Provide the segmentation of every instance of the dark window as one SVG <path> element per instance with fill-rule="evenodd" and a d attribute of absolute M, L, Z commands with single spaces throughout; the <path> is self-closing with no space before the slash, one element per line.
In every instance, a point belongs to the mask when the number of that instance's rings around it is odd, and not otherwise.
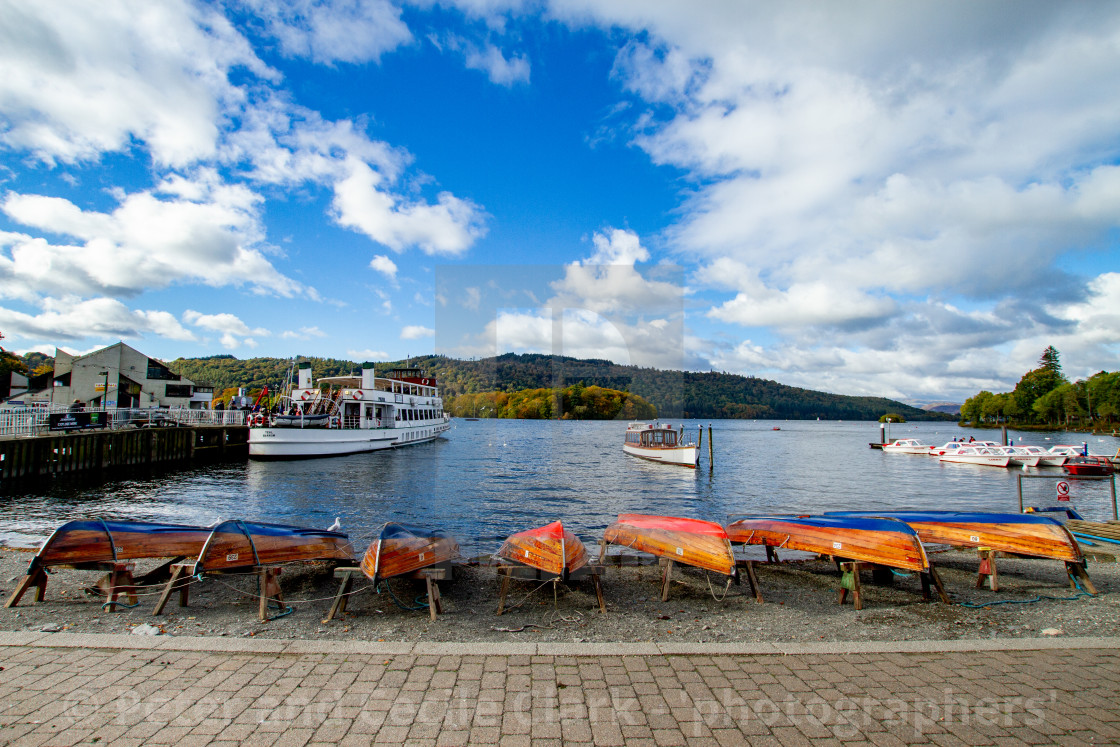
<path fill-rule="evenodd" d="M 147 379 L 151 380 L 179 381 L 182 377 L 171 372 L 169 368 L 157 360 L 148 358 Z"/>
<path fill-rule="evenodd" d="M 170 384 L 166 385 L 165 396 L 168 398 L 190 398 L 192 395 L 192 387 L 189 385 L 175 385 Z"/>

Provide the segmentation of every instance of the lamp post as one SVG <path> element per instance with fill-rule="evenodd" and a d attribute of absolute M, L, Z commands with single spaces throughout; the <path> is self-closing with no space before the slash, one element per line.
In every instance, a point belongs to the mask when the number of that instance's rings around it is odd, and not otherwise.
<path fill-rule="evenodd" d="M 107 410 L 108 384 L 109 370 L 99 372 L 98 376 L 99 375 L 104 376 L 104 385 L 102 401 L 102 410 L 105 411 Z"/>

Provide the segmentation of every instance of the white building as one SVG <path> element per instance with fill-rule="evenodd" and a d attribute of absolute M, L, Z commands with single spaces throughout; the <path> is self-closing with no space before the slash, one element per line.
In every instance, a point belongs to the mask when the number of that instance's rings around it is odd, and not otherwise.
<path fill-rule="evenodd" d="M 51 405 L 68 405 L 78 401 L 91 409 L 172 407 L 196 409 L 209 409 L 213 396 L 213 387 L 197 386 L 189 380 L 174 373 L 163 363 L 121 342 L 82 356 L 76 356 L 56 348 L 52 385 L 49 392 L 39 393 L 35 399 L 48 398 Z"/>

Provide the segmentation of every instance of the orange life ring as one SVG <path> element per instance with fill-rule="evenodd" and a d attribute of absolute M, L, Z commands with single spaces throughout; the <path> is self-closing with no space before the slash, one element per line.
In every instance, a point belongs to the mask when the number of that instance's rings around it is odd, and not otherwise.
<path fill-rule="evenodd" d="M 263 415 L 259 414 L 259 413 L 252 418 L 254 425 L 258 427 L 263 426 L 264 422 Z"/>
<path fill-rule="evenodd" d="M 363 392 L 360 390 L 355 390 L 353 393 L 353 397 L 356 399 L 361 399 L 363 396 Z"/>
<path fill-rule="evenodd" d="M 423 378 L 425 379 L 422 379 L 422 385 L 428 385 L 429 381 L 427 378 Z"/>
<path fill-rule="evenodd" d="M 253 424 L 253 416 L 251 413 L 247 415 L 246 422 L 246 426 L 250 428 Z"/>
<path fill-rule="evenodd" d="M 310 392 L 306 390 L 304 390 L 301 395 L 301 400 L 306 401 L 310 396 Z"/>

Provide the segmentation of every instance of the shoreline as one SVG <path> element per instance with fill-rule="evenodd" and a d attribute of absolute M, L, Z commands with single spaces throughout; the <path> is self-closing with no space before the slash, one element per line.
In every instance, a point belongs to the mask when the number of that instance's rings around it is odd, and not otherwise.
<path fill-rule="evenodd" d="M 747 585 L 727 587 L 697 570 L 677 566 L 668 602 L 659 601 L 660 570 L 655 562 L 609 567 L 601 580 L 608 612 L 600 614 L 590 582 L 560 585 L 554 602 L 550 583 L 512 583 L 505 615 L 496 616 L 499 582 L 494 568 L 482 565 L 457 565 L 455 581 L 440 583 L 444 613 L 432 622 L 426 610 L 403 610 L 388 593 L 377 593 L 359 580 L 346 612 L 330 622 L 324 622 L 338 587 L 330 563 L 304 563 L 285 567 L 279 581 L 292 612 L 265 622 L 257 620 L 256 577 L 217 576 L 191 587 L 189 606 L 180 608 L 175 594 L 160 617 L 151 615 L 162 586 L 141 589 L 138 607 L 111 613 L 101 610 L 102 599 L 83 592 L 102 575 L 96 572 L 59 569 L 49 577 L 44 603 L 33 604 L 30 590 L 19 607 L 0 611 L 0 631 L 24 634 L 48 632 L 128 634 L 139 628 L 163 637 L 197 638 L 202 636 L 264 640 L 410 644 L 435 643 L 523 644 L 536 643 L 718 645 L 883 643 L 887 642 L 1028 640 L 1042 636 L 1088 638 L 1113 636 L 1120 625 L 1120 563 L 1090 561 L 1089 574 L 1099 593 L 1096 597 L 1076 595 L 1069 587 L 1063 564 L 1057 561 L 1003 558 L 998 561 L 1000 591 L 974 588 L 978 563 L 975 552 L 951 550 L 932 554 L 954 605 L 922 601 L 918 577 L 894 577 L 889 585 L 874 584 L 868 573 L 863 576 L 864 610 L 837 603 L 840 578 L 831 562 L 810 558 L 755 566 L 764 603 L 756 603 Z M 0 592 L 7 598 L 24 574 L 33 553 L 0 546 Z M 395 580 L 390 585 L 396 598 L 409 607 L 423 594 L 423 583 Z M 138 574 L 148 569 L 142 561 Z"/>

